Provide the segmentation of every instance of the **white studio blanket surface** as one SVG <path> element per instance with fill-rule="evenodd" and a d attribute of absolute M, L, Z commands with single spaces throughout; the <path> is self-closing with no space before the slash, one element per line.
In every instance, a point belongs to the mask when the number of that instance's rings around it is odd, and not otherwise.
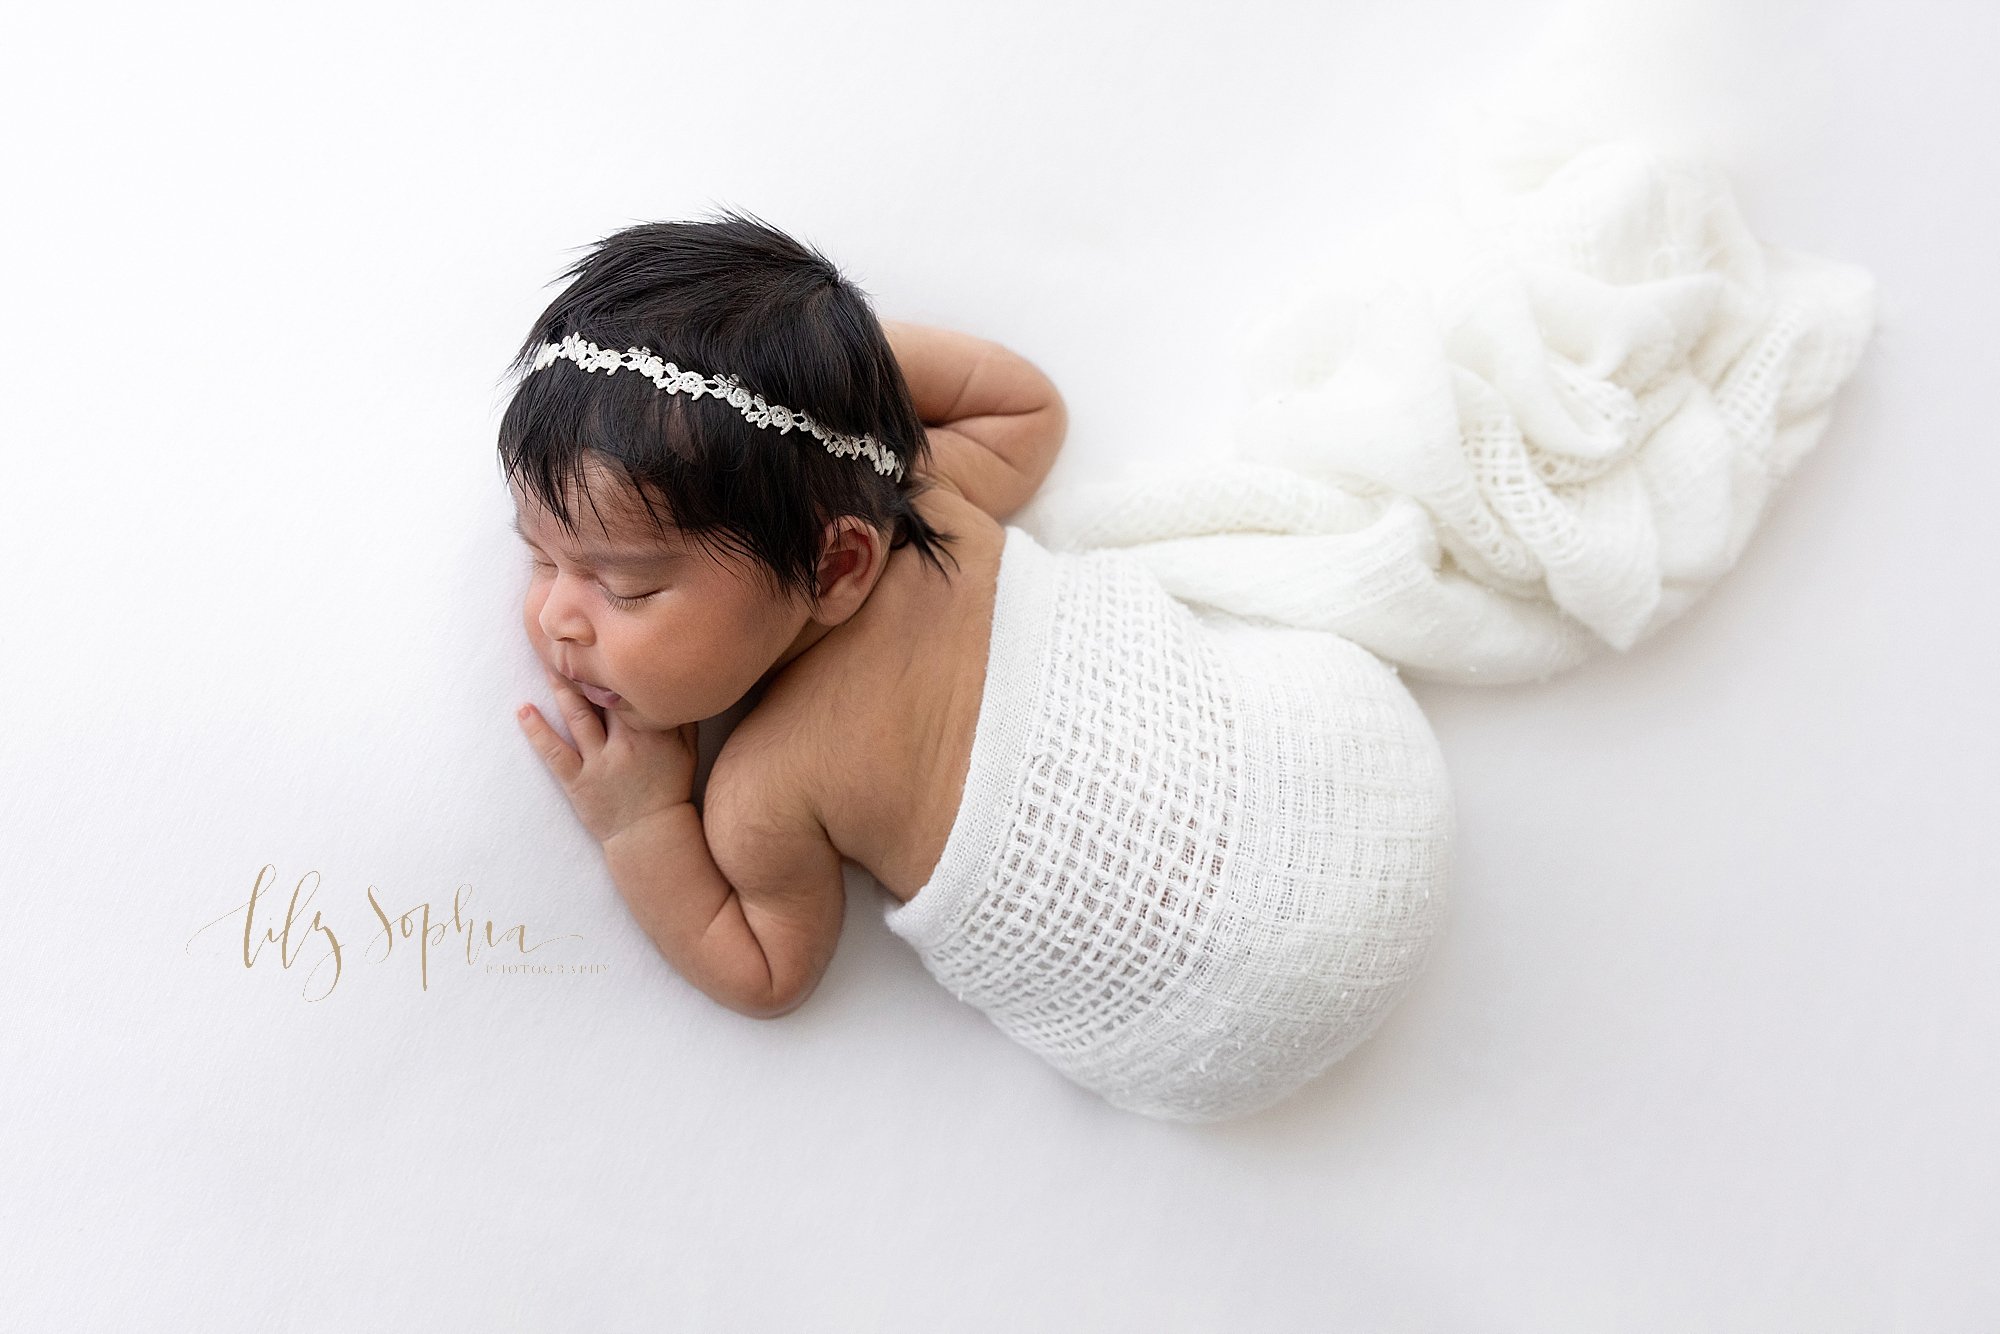
<path fill-rule="evenodd" d="M 2000 305 L 2000 183 L 1979 167 L 2000 18 L 1969 4 L 1500 4 L 816 7 L 765 0 L 731 7 L 35 6 L 13 17 L 0 63 L 9 279 L 4 676 L 14 706 L 0 754 L 0 1331 L 691 1330 L 1980 1330 L 1999 1312 L 1999 1048 L 1995 531 L 1982 314 Z M 712 1003 L 658 956 L 512 715 L 549 695 L 519 620 L 527 575 L 494 452 L 505 364 L 578 248 L 633 221 L 691 216 L 742 206 L 824 249 L 890 316 L 972 330 L 1030 356 L 1065 392 L 1071 435 L 1046 491 L 1016 519 L 1052 550 L 1114 548 L 1215 614 L 1335 630 L 1400 674 L 1448 766 L 1458 823 L 1449 899 L 1422 969 L 1373 1035 L 1275 1107 L 1210 1125 L 1135 1115 L 1081 1089 L 942 987 L 884 920 L 885 890 L 851 865 L 839 953 L 805 1007 L 764 1023 Z M 736 720 L 703 724 L 708 763 Z"/>
<path fill-rule="evenodd" d="M 1355 248 L 1344 273 L 1313 279 L 1240 348 L 1240 413 L 1231 447 L 1171 470 L 1148 464 L 1117 482 L 1045 489 L 1018 521 L 1065 550 L 1116 548 L 1141 560 L 1178 599 L 1245 617 L 1342 634 L 1428 680 L 1495 685 L 1546 679 L 1605 647 L 1627 651 L 1687 608 L 1739 559 L 1774 493 L 1825 431 L 1834 394 L 1853 372 L 1874 324 L 1875 279 L 1862 268 L 1768 244 L 1751 235 L 1721 169 L 1638 140 L 1595 142 L 1576 128 L 1499 118 L 1481 121 L 1465 146 L 1459 213 L 1406 224 L 1384 244 Z"/>

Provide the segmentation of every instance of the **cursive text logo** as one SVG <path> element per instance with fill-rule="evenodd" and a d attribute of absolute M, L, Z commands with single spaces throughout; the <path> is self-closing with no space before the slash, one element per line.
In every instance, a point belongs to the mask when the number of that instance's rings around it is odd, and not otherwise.
<path fill-rule="evenodd" d="M 242 917 L 241 962 L 246 969 L 255 967 L 273 946 L 279 969 L 289 970 L 310 952 L 315 958 L 303 980 L 301 992 L 309 1002 L 324 999 L 337 986 L 347 959 L 342 934 L 313 903 L 322 883 L 318 871 L 307 871 L 292 887 L 279 912 L 273 890 L 277 869 L 267 862 L 258 872 L 245 902 L 199 928 L 195 936 L 240 913 Z M 401 944 L 403 957 L 414 955 L 422 989 L 428 991 L 433 954 L 462 951 L 465 964 L 474 965 L 488 951 L 499 952 L 500 959 L 487 961 L 489 972 L 496 961 L 511 963 L 558 940 L 583 938 L 574 932 L 530 943 L 525 922 L 501 929 L 494 920 L 476 921 L 467 909 L 472 886 L 460 884 L 451 901 L 449 916 L 426 900 L 398 911 L 384 905 L 372 883 L 365 890 L 367 908 L 376 925 L 361 958 L 386 963 Z M 313 981 L 331 965 L 323 991 L 311 996 Z"/>

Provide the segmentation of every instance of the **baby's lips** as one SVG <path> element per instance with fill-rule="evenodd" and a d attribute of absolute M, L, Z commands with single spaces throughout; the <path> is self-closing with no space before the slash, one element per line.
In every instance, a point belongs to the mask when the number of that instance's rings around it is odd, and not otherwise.
<path fill-rule="evenodd" d="M 600 708 L 613 708 L 622 702 L 622 696 L 613 691 L 587 683 L 572 681 L 573 687 L 590 702 Z"/>

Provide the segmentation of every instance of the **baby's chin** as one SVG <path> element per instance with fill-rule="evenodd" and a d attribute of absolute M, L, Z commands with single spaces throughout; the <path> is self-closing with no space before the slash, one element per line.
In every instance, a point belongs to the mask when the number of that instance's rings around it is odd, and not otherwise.
<path fill-rule="evenodd" d="M 659 716 L 636 709 L 628 700 L 614 710 L 621 724 L 631 731 L 642 733 L 669 733 L 688 725 L 697 725 L 703 720 L 696 718 L 680 719 L 677 714 L 671 716 L 671 720 L 663 720 Z"/>
<path fill-rule="evenodd" d="M 662 722 L 650 715 L 636 709 L 627 702 L 613 710 L 599 710 L 605 713 L 615 713 L 620 723 L 628 729 L 634 732 L 659 733 L 673 730 L 676 725 Z"/>

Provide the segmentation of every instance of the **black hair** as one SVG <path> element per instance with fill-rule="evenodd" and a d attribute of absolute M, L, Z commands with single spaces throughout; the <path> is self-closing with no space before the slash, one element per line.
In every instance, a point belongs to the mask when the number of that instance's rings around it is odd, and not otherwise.
<path fill-rule="evenodd" d="M 930 456 L 928 440 L 899 364 L 865 294 L 821 253 L 746 212 L 725 208 L 706 220 L 641 223 L 606 236 L 559 276 L 572 280 L 538 318 L 507 372 L 520 378 L 500 424 L 498 446 L 502 471 L 576 534 L 566 495 L 589 495 L 583 474 L 593 457 L 623 478 L 663 536 L 669 525 L 704 546 L 736 550 L 765 572 L 774 592 L 795 590 L 817 611 L 819 566 L 827 523 L 852 515 L 889 534 L 891 551 L 911 544 L 943 574 L 938 550 L 958 537 L 929 526 L 910 502 L 936 484 L 918 472 Z M 901 477 L 880 472 L 865 454 L 836 455 L 807 430 L 757 427 L 725 399 L 664 392 L 637 370 L 590 373 L 563 359 L 538 372 L 530 370 L 542 344 L 571 334 L 615 352 L 642 346 L 683 371 L 734 378 L 766 402 L 806 413 L 830 433 L 874 436 L 902 465 Z"/>

